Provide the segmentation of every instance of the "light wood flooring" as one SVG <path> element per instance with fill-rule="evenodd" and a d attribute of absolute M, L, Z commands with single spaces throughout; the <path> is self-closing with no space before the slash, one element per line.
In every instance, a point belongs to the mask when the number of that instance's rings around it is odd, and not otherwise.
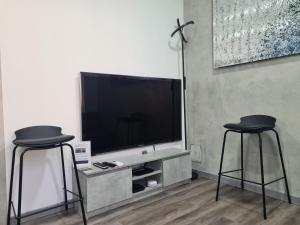
<path fill-rule="evenodd" d="M 93 218 L 88 221 L 88 225 L 300 225 L 300 207 L 277 200 L 271 198 L 267 198 L 267 209 L 268 219 L 263 221 L 262 212 L 261 196 L 251 192 L 242 190 L 226 185 L 221 186 L 220 198 L 218 202 L 215 201 L 216 182 L 208 180 L 201 179 L 188 184 L 168 191 L 158 195 L 120 208 Z M 28 225 L 82 225 L 81 217 L 75 214 L 67 213 L 37 220 L 24 224 Z"/>

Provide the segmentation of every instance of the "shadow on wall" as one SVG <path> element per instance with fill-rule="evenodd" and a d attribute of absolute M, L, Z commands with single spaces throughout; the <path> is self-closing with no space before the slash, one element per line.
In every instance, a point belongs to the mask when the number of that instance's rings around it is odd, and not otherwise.
<path fill-rule="evenodd" d="M 213 71 L 213 75 L 222 75 L 229 74 L 233 72 L 239 72 L 247 71 L 255 69 L 262 69 L 262 68 L 266 69 L 266 68 L 275 66 L 299 62 L 299 55 L 294 55 L 290 56 L 285 56 L 280 58 L 276 58 L 260 61 L 236 65 L 228 66 L 227 67 L 215 68 Z"/>

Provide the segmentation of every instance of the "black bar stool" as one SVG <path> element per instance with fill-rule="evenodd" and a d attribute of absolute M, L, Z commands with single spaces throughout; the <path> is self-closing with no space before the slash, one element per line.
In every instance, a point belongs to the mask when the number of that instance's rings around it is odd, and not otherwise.
<path fill-rule="evenodd" d="M 278 133 L 274 128 L 275 128 L 276 119 L 274 117 L 263 115 L 253 115 L 240 118 L 240 123 L 236 124 L 231 123 L 223 125 L 227 130 L 224 135 L 222 150 L 220 165 L 218 176 L 218 183 L 216 197 L 216 201 L 218 201 L 219 194 L 220 182 L 222 176 L 231 178 L 236 179 L 241 181 L 241 188 L 244 189 L 244 182 L 247 182 L 259 185 L 261 185 L 262 189 L 263 205 L 263 211 L 264 219 L 267 219 L 266 211 L 265 190 L 265 186 L 270 184 L 284 179 L 285 181 L 286 190 L 287 194 L 288 202 L 291 203 L 291 199 L 290 195 L 285 168 L 282 153 L 281 146 Z M 264 176 L 262 141 L 261 134 L 266 131 L 273 131 L 276 135 L 277 142 L 281 163 L 283 173 L 283 177 L 274 180 L 269 182 L 265 183 Z M 253 134 L 257 134 L 259 139 L 260 158 L 261 170 L 261 183 L 250 181 L 244 179 L 243 146 L 243 133 Z M 226 137 L 229 132 L 241 133 L 241 169 L 234 170 L 222 172 L 223 161 L 226 139 Z M 237 171 L 241 171 L 241 178 L 238 178 L 227 175 L 224 175 L 233 172 Z"/>
<path fill-rule="evenodd" d="M 62 128 L 53 126 L 32 126 L 34 127 L 29 127 L 18 130 L 15 132 L 16 138 L 13 142 L 15 145 L 13 152 L 11 169 L 11 173 L 9 195 L 8 206 L 7 221 L 7 225 L 10 225 L 11 208 L 12 208 L 18 225 L 20 225 L 22 218 L 30 216 L 46 211 L 47 210 L 42 210 L 22 216 L 21 214 L 22 196 L 23 163 L 24 156 L 26 152 L 34 150 L 43 150 L 56 148 L 60 148 L 61 154 L 62 169 L 64 189 L 64 203 L 51 208 L 52 209 L 64 206 L 66 211 L 68 209 L 68 205 L 76 202 L 80 202 L 82 213 L 83 221 L 84 225 L 87 224 L 80 185 L 78 176 L 78 172 L 75 160 L 75 156 L 73 147 L 69 144 L 65 143 L 75 138 L 71 135 L 65 135 L 61 133 Z M 72 192 L 67 189 L 66 184 L 65 170 L 64 159 L 63 146 L 67 146 L 71 151 L 74 167 L 75 175 L 77 183 L 78 194 Z M 14 205 L 12 201 L 13 179 L 14 175 L 14 168 L 16 153 L 18 147 L 24 148 L 20 155 L 19 181 L 18 200 L 18 208 L 16 213 Z M 68 192 L 74 195 L 79 198 L 68 202 L 67 195 Z"/>

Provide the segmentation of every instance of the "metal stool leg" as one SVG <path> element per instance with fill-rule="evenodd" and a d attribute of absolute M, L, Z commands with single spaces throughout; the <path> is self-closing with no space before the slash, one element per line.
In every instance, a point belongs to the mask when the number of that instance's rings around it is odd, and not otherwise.
<path fill-rule="evenodd" d="M 244 189 L 244 158 L 243 143 L 243 133 L 241 133 L 241 189 L 245 190 Z"/>
<path fill-rule="evenodd" d="M 267 219 L 266 210 L 266 206 L 265 189 L 264 174 L 263 157 L 262 146 L 262 142 L 261 133 L 258 133 L 259 141 L 260 156 L 261 172 L 262 193 L 263 201 L 263 213 L 264 219 Z"/>
<path fill-rule="evenodd" d="M 17 220 L 17 225 L 20 225 L 21 223 L 21 215 L 22 217 L 21 213 L 22 197 L 22 189 L 23 173 L 23 168 L 24 154 L 31 149 L 26 149 L 21 153 L 20 160 L 19 177 L 19 184 L 18 199 L 18 203 Z"/>
<path fill-rule="evenodd" d="M 15 146 L 13 150 L 12 160 L 11 169 L 10 185 L 9 192 L 8 206 L 7 219 L 7 225 L 10 225 L 11 211 L 12 194 L 13 188 L 14 171 L 15 160 L 16 150 L 18 147 L 19 146 Z"/>
<path fill-rule="evenodd" d="M 277 131 L 273 129 L 274 133 L 275 131 L 278 147 L 278 148 L 280 156 L 281 163 L 284 176 L 285 183 L 286 189 L 288 200 L 288 201 L 291 205 L 291 199 L 288 185 L 286 173 L 285 168 L 282 152 L 281 147 L 279 136 Z"/>
<path fill-rule="evenodd" d="M 228 130 L 227 130 L 224 135 L 223 142 L 222 151 L 221 155 L 220 166 L 218 176 L 218 181 L 217 190 L 216 197 L 216 201 L 218 201 L 219 194 L 220 184 L 222 169 L 223 163 L 224 153 L 226 140 L 227 134 L 230 131 Z"/>
<path fill-rule="evenodd" d="M 63 178 L 64 192 L 65 206 L 65 210 L 68 211 L 68 205 L 67 190 L 66 182 L 65 169 L 64 158 L 63 147 L 62 145 L 60 146 L 61 154 L 62 170 Z"/>
<path fill-rule="evenodd" d="M 77 184 L 78 194 L 79 195 L 81 208 L 82 214 L 84 225 L 87 225 L 86 217 L 83 203 L 83 199 L 80 185 L 79 180 L 77 167 L 75 157 L 74 151 L 73 147 L 69 144 L 65 144 L 67 143 L 63 144 L 66 145 L 70 147 L 72 155 L 73 162 L 74 166 L 74 170 Z"/>

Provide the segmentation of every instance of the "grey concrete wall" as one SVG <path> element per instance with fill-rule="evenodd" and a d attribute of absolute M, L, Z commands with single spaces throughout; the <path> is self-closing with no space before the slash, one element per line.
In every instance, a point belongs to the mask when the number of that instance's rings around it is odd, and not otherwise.
<path fill-rule="evenodd" d="M 4 137 L 3 109 L 2 94 L 2 89 L 1 70 L 1 56 L 0 59 L 0 225 L 5 224 L 6 208 L 7 203 L 6 202 L 6 167 L 5 156 Z"/>
<path fill-rule="evenodd" d="M 217 174 L 219 163 L 224 130 L 222 125 L 228 122 L 238 122 L 241 116 L 253 114 L 266 114 L 275 116 L 278 120 L 277 127 L 282 141 L 284 158 L 286 164 L 289 183 L 292 195 L 296 197 L 300 197 L 300 92 L 300 56 L 294 56 L 220 69 L 213 69 L 212 22 L 212 0 L 184 0 L 184 13 L 185 21 L 192 19 L 197 23 L 185 31 L 190 41 L 186 50 L 188 114 L 189 121 L 188 126 L 188 134 L 189 144 L 201 145 L 202 157 L 202 162 L 193 164 L 194 169 L 208 173 Z M 281 175 L 281 172 L 276 144 L 273 133 L 263 134 L 263 141 L 266 181 Z M 245 136 L 246 178 L 260 181 L 260 172 L 257 136 Z M 239 168 L 240 146 L 240 135 L 230 134 L 227 141 L 224 169 L 232 169 Z M 268 187 L 274 191 L 284 192 L 284 186 L 280 183 L 274 183 Z"/>

